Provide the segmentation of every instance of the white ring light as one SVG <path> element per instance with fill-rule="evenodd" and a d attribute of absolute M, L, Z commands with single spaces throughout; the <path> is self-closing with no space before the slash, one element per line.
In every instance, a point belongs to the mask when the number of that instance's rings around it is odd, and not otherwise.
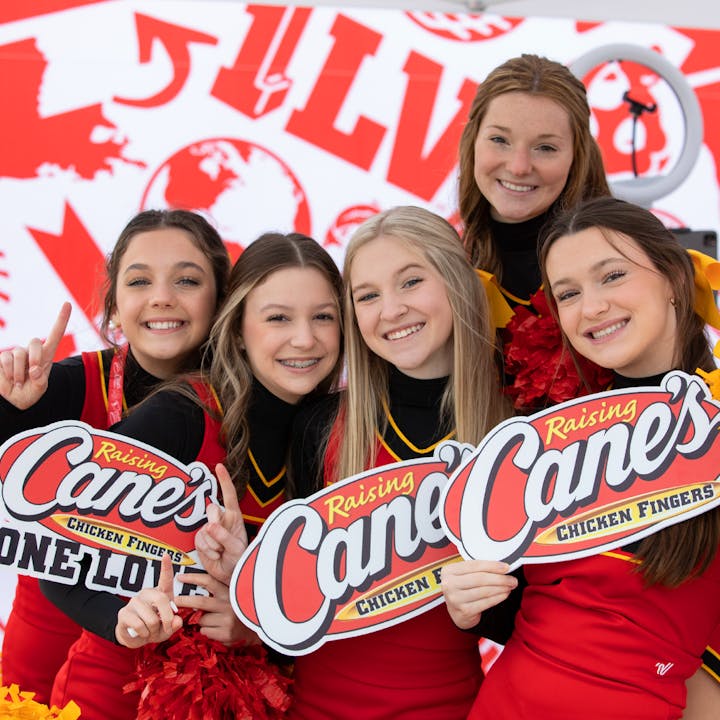
<path fill-rule="evenodd" d="M 681 72 L 660 54 L 644 47 L 627 44 L 611 44 L 596 48 L 577 58 L 568 68 L 581 80 L 595 67 L 610 61 L 633 61 L 654 71 L 667 82 L 679 102 L 683 118 L 685 131 L 683 146 L 678 160 L 667 175 L 649 178 L 639 177 L 610 183 L 612 193 L 617 197 L 647 207 L 651 206 L 654 201 L 668 194 L 678 187 L 687 177 L 695 164 L 701 148 L 703 137 L 703 119 L 699 103 L 694 92 Z"/>

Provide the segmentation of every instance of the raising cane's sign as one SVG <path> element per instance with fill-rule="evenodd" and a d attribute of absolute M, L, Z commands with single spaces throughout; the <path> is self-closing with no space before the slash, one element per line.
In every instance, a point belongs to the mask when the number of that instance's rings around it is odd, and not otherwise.
<path fill-rule="evenodd" d="M 206 506 L 218 500 L 217 481 L 202 463 L 181 464 L 152 447 L 110 432 L 97 430 L 80 421 L 64 421 L 15 435 L 0 447 L 0 480 L 2 484 L 2 524 L 0 528 L 0 564 L 16 568 L 17 572 L 68 584 L 78 582 L 81 558 L 88 553 L 91 559 L 85 582 L 88 587 L 130 596 L 146 586 L 157 586 L 160 558 L 168 552 L 174 564 L 190 570 L 197 565 L 194 547 L 194 533 L 206 520 Z"/>
<path fill-rule="evenodd" d="M 664 378 L 662 386 L 607 392 L 581 398 L 528 417 L 510 419 L 497 426 L 476 448 L 448 441 L 437 448 L 434 457 L 388 465 L 348 478 L 305 499 L 289 502 L 271 515 L 237 566 L 231 584 L 231 599 L 237 615 L 270 645 L 287 654 L 302 656 L 330 640 L 376 631 L 427 611 L 441 602 L 440 573 L 442 565 L 463 557 L 505 561 L 514 566 L 530 562 L 552 562 L 590 555 L 631 542 L 720 505 L 720 441 L 720 405 L 711 399 L 707 386 L 696 377 L 675 371 Z"/>
<path fill-rule="evenodd" d="M 307 654 L 328 640 L 362 634 L 393 625 L 442 603 L 440 568 L 452 558 L 458 559 L 457 550 L 449 541 L 440 525 L 440 497 L 451 473 L 473 447 L 447 442 L 436 448 L 434 456 L 384 466 L 351 477 L 330 486 L 304 500 L 291 501 L 272 513 L 234 571 L 230 595 L 236 612 L 243 622 L 257 631 L 266 643 L 286 654 L 297 655 Z"/>
<path fill-rule="evenodd" d="M 444 490 L 442 522 L 448 533 L 466 558 L 502 560 L 516 566 L 525 563 L 551 562 L 586 556 L 629 543 L 720 505 L 720 443 L 718 439 L 720 405 L 711 398 L 707 385 L 697 377 L 675 371 L 664 378 L 661 386 L 606 392 L 571 401 L 525 418 L 513 418 L 494 428 L 452 478 Z"/>

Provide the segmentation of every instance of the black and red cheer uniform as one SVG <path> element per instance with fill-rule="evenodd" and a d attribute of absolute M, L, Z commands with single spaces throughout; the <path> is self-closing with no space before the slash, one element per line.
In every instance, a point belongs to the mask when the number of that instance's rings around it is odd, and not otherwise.
<path fill-rule="evenodd" d="M 40 591 L 37 578 L 19 574 L 13 604 L 7 621 L 2 648 L 2 677 L 5 684 L 17 683 L 21 690 L 34 692 L 37 702 L 48 703 L 56 674 L 65 661 L 68 650 L 79 636 L 81 628 L 45 598 Z M 51 424 L 56 421 L 78 419 L 100 429 L 108 428 L 108 381 L 114 350 L 87 352 L 54 364 L 51 369 L 46 392 L 36 404 L 21 412 L 5 400 L 0 400 L 0 440 L 4 441 L 22 431 Z M 159 381 L 144 371 L 128 352 L 123 375 L 123 407 L 139 402 Z"/>

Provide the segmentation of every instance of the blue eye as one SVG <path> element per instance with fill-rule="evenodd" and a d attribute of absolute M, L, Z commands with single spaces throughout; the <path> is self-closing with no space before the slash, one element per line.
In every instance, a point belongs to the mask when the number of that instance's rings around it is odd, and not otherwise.
<path fill-rule="evenodd" d="M 197 278 L 191 277 L 184 277 L 179 279 L 178 283 L 182 285 L 195 286 L 199 286 L 201 283 Z"/>
<path fill-rule="evenodd" d="M 129 287 L 136 287 L 150 284 L 148 279 L 143 278 L 135 278 L 129 281 L 125 284 Z"/>
<path fill-rule="evenodd" d="M 418 277 L 414 277 L 407 280 L 403 283 L 403 287 L 405 287 L 409 288 L 414 286 L 422 282 L 423 278 Z"/>
<path fill-rule="evenodd" d="M 357 303 L 362 303 L 367 302 L 378 297 L 378 293 L 373 291 L 374 292 L 369 292 L 355 297 L 354 302 Z"/>

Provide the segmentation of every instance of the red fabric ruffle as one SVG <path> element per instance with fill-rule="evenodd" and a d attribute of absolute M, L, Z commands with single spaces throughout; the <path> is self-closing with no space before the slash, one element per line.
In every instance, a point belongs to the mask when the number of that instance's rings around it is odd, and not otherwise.
<path fill-rule="evenodd" d="M 137 720 L 155 720 L 161 717 L 168 720 L 281 720 L 290 705 L 289 686 L 291 681 L 278 666 L 269 661 L 264 646 L 258 645 L 229 647 L 202 634 L 196 621 L 202 613 L 182 611 L 184 626 L 166 642 L 146 646 L 140 650 L 137 665 L 138 679 L 125 689 L 141 692 Z"/>
<path fill-rule="evenodd" d="M 586 394 L 605 390 L 612 377 L 612 371 L 600 367 L 586 359 L 578 356 L 580 367 L 588 388 L 581 378 L 569 352 L 563 344 L 560 328 L 551 314 L 544 292 L 540 289 L 531 299 L 532 309 L 522 306 L 516 307 L 514 316 L 505 329 L 510 338 L 503 347 L 507 373 L 515 378 L 505 391 L 512 397 L 516 409 L 529 409 L 557 404 Z"/>

